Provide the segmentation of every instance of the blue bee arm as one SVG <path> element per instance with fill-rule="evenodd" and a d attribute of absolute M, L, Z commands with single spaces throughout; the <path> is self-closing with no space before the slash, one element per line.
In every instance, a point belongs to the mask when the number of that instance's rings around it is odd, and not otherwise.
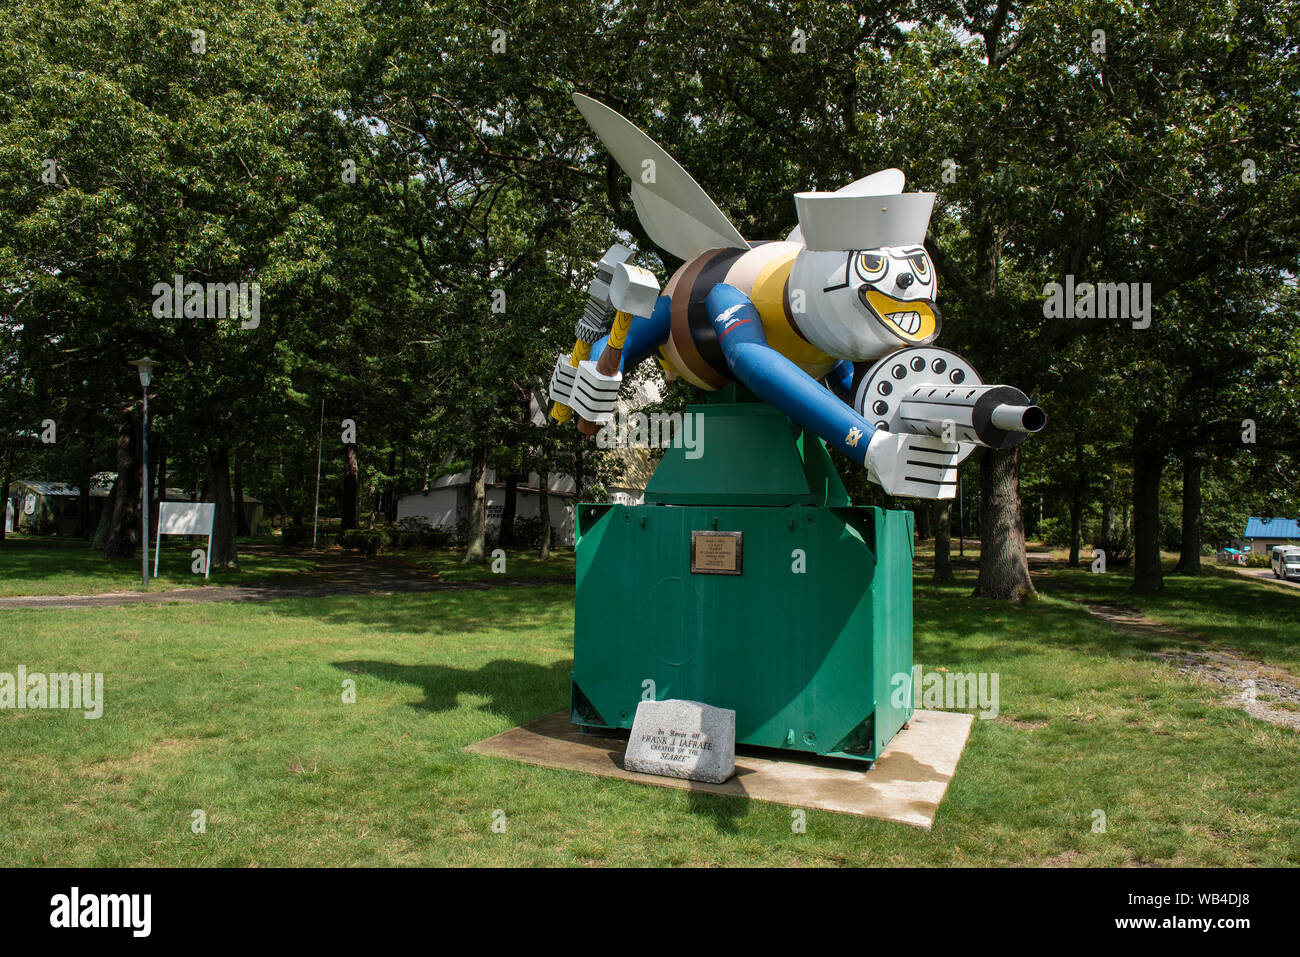
<path fill-rule="evenodd" d="M 651 356 L 667 341 L 671 326 L 670 297 L 660 295 L 650 317 L 634 317 L 630 325 L 623 348 L 620 369 L 622 373 L 627 374 L 645 359 Z M 592 346 L 591 361 L 598 361 L 608 341 L 607 335 L 597 340 Z"/>
<path fill-rule="evenodd" d="M 852 405 L 852 387 L 855 370 L 855 365 L 847 360 L 840 360 L 836 365 L 824 378 L 827 385 L 835 395 L 847 404 Z"/>
<path fill-rule="evenodd" d="M 706 298 L 705 307 L 716 331 L 724 355 L 733 374 L 741 384 L 854 461 L 865 465 L 868 446 L 877 429 L 791 361 L 768 345 L 757 309 L 740 290 L 728 284 L 721 283 L 714 286 Z"/>

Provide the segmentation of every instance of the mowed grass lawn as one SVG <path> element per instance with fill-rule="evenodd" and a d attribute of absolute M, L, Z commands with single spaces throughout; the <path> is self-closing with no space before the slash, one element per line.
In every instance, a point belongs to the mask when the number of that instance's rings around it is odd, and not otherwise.
<path fill-rule="evenodd" d="M 567 706 L 572 649 L 572 586 L 538 585 L 416 594 L 279 600 L 265 603 L 0 611 L 0 670 L 104 672 L 105 712 L 98 721 L 61 711 L 0 711 L 0 861 L 8 865 L 985 865 L 1300 865 L 1300 733 L 1261 722 L 1221 703 L 1222 691 L 1199 683 L 1149 654 L 1162 649 L 1203 647 L 1192 639 L 1131 636 L 1081 610 L 1078 599 L 1131 603 L 1122 574 L 1095 576 L 1056 566 L 1043 579 L 1043 600 L 1016 607 L 969 597 L 974 573 L 962 568 L 957 584 L 938 588 L 917 577 L 916 658 L 924 667 L 1000 673 L 1001 715 L 977 721 L 932 831 L 809 810 L 806 833 L 792 833 L 790 808 L 527 766 L 462 752 L 464 745 Z M 1300 595 L 1215 572 L 1200 581 L 1170 577 L 1167 595 L 1141 602 L 1144 612 L 1299 673 Z M 191 831 L 194 810 L 206 812 L 206 834 Z M 346 679 L 356 681 L 356 704 L 341 701 Z M 1094 809 L 1106 813 L 1106 833 L 1093 833 Z M 491 829 L 497 809 L 506 813 L 504 834 Z"/>
<path fill-rule="evenodd" d="M 140 589 L 142 584 L 141 558 L 107 559 L 81 539 L 11 535 L 0 545 L 0 597 L 39 595 L 84 595 Z M 310 570 L 315 563 L 310 557 L 264 551 L 254 554 L 244 551 L 239 556 L 239 568 L 211 569 L 209 579 L 193 571 L 193 548 L 206 548 L 206 537 L 201 540 L 176 538 L 164 542 L 158 564 L 158 578 L 153 578 L 154 552 L 150 542 L 150 588 L 160 590 L 209 585 L 248 585 Z"/>
<path fill-rule="evenodd" d="M 0 597 L 100 594 L 141 589 L 141 558 L 106 559 L 83 540 L 9 534 L 0 546 Z M 212 568 L 208 579 L 194 571 L 193 548 L 206 548 L 206 539 L 175 538 L 163 543 L 157 578 L 153 577 L 153 545 L 150 554 L 150 588 L 160 590 L 209 585 L 255 585 L 307 574 L 317 564 L 317 556 L 307 551 L 278 549 L 275 538 L 267 537 L 255 540 L 258 548 L 249 548 L 250 539 L 239 539 L 238 568 Z M 423 566 L 436 572 L 441 580 L 452 583 L 524 578 L 572 579 L 575 573 L 575 555 L 572 548 L 557 548 L 546 562 L 538 561 L 535 549 L 509 549 L 500 572 L 490 560 L 481 564 L 463 564 L 464 549 L 421 549 L 385 551 L 374 561 Z M 359 562 L 367 561 L 362 556 L 332 549 L 332 556 Z"/>
<path fill-rule="evenodd" d="M 499 566 L 490 555 L 484 563 L 463 563 L 464 549 L 421 549 L 388 551 L 380 553 L 380 560 L 394 560 L 430 568 L 436 572 L 440 580 L 448 582 L 495 581 L 502 579 L 573 579 L 576 572 L 576 557 L 573 548 L 555 548 L 546 562 L 539 560 L 535 549 L 506 549 Z"/>

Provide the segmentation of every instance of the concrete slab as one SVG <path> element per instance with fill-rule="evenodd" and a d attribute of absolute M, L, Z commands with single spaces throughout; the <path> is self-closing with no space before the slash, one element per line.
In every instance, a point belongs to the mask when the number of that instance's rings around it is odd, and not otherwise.
<path fill-rule="evenodd" d="M 720 785 L 632 772 L 623 768 L 624 739 L 587 734 L 568 722 L 568 712 L 559 712 L 468 746 L 466 751 L 547 767 L 578 771 L 649 784 L 888 820 L 929 829 L 969 736 L 973 715 L 919 710 L 906 728 L 896 736 L 869 772 L 853 762 L 796 756 L 791 753 L 737 746 L 735 777 Z"/>

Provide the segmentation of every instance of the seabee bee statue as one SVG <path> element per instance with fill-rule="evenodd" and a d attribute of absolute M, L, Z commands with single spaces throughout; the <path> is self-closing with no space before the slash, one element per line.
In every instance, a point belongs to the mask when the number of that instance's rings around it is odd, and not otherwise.
<path fill-rule="evenodd" d="M 656 353 L 667 375 L 712 392 L 736 381 L 858 464 L 891 495 L 950 499 L 956 492 L 956 465 L 978 445 L 1008 449 L 1045 425 L 1045 414 L 1013 386 L 983 384 L 970 363 L 933 344 L 941 330 L 934 265 L 923 245 L 935 194 L 903 191 L 904 175 L 897 169 L 882 170 L 834 192 L 805 192 L 794 195 L 798 225 L 783 241 L 748 243 L 688 173 L 629 120 L 589 97 L 574 93 L 573 102 L 631 181 L 634 206 L 647 235 L 684 262 L 661 292 L 653 274 L 625 262 L 631 251 L 616 245 L 600 263 L 572 355 L 559 357 L 550 385 L 554 417 L 562 421 L 577 411 L 581 430 L 593 435 L 612 415 L 622 375 Z"/>

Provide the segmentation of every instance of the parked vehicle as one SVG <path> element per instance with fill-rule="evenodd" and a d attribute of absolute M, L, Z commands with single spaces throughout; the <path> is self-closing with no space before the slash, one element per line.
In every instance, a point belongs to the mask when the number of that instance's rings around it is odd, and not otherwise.
<path fill-rule="evenodd" d="M 1300 546 L 1288 545 L 1278 545 L 1271 550 L 1271 567 L 1276 577 L 1284 579 L 1293 577 L 1300 578 Z"/>

